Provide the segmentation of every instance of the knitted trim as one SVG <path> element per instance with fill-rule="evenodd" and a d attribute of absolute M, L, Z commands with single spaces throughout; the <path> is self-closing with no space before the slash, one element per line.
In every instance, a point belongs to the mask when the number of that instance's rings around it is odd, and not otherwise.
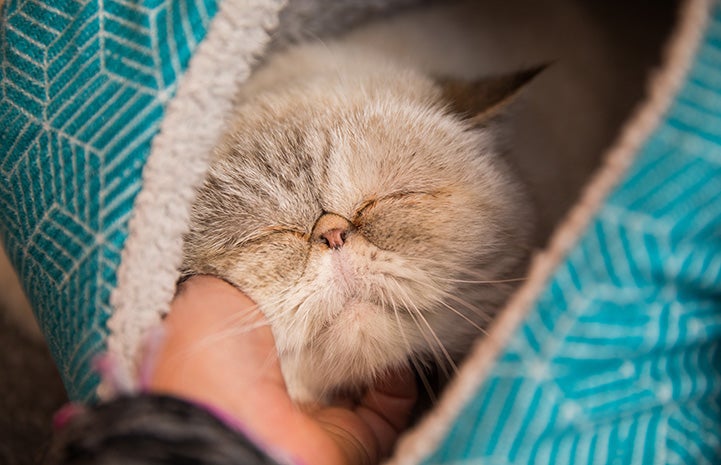
<path fill-rule="evenodd" d="M 260 55 L 269 42 L 269 32 L 277 26 L 279 12 L 285 4 L 285 0 L 223 0 L 204 40 L 199 46 L 178 86 L 177 94 L 168 105 L 158 135 L 154 138 L 151 153 L 143 172 L 143 187 L 136 199 L 125 245 L 118 270 L 118 284 L 110 297 L 114 312 L 108 322 L 108 352 L 117 362 L 129 385 L 137 387 L 137 367 L 144 334 L 160 321 L 160 317 L 167 311 L 174 294 L 182 257 L 182 238 L 189 222 L 189 210 L 196 188 L 203 180 L 212 150 L 221 134 L 239 85 L 249 77 L 254 59 Z M 97 393 L 102 400 L 113 394 L 110 386 L 102 382 Z"/>

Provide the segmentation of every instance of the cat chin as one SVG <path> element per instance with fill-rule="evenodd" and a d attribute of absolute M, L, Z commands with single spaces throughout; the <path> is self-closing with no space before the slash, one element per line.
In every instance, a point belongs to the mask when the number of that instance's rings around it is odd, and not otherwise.
<path fill-rule="evenodd" d="M 291 364 L 287 367 L 283 365 L 283 374 L 289 395 L 295 404 L 302 406 L 330 405 L 339 400 L 347 400 L 358 401 L 367 390 L 371 386 L 386 373 L 409 368 L 409 363 L 405 357 L 401 357 L 397 362 L 382 366 L 377 366 L 367 373 L 359 375 L 358 366 L 353 367 L 347 364 L 337 365 L 331 370 L 325 370 L 317 366 L 311 367 Z"/>
<path fill-rule="evenodd" d="M 291 398 L 298 403 L 327 403 L 340 393 L 358 395 L 382 374 L 395 367 L 406 366 L 411 350 L 409 338 L 400 337 L 395 317 L 386 310 L 372 303 L 351 299 L 328 327 L 314 337 L 316 344 L 295 352 L 280 353 L 281 364 Z"/>
<path fill-rule="evenodd" d="M 419 269 L 409 260 L 397 254 L 377 248 L 362 238 L 356 238 L 341 249 L 313 254 L 307 265 L 305 279 L 289 289 L 266 291 L 259 301 L 271 318 L 274 334 L 283 335 L 277 339 L 283 373 L 293 401 L 302 404 L 326 404 L 340 393 L 359 395 L 381 375 L 394 367 L 406 366 L 412 358 L 425 367 L 433 360 L 442 365 L 450 364 L 448 358 L 465 350 L 478 332 L 470 326 L 464 330 L 458 325 L 467 326 L 463 319 L 448 318 L 445 308 L 432 309 L 444 294 L 452 291 Z M 269 306 L 273 295 L 285 295 L 286 307 L 294 311 L 282 310 L 283 306 Z M 375 252 L 376 258 L 371 261 L 367 256 Z M 444 349 L 439 349 L 439 340 L 443 340 Z M 479 296 L 479 301 L 489 301 L 485 296 Z"/>

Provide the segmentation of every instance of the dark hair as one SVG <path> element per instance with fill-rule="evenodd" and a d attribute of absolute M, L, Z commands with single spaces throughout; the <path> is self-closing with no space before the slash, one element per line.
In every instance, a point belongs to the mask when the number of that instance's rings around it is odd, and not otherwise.
<path fill-rule="evenodd" d="M 232 429 L 205 409 L 191 403 L 173 397 L 160 395 L 141 395 L 130 397 L 122 397 L 110 402 L 96 405 L 72 417 L 66 425 L 57 431 L 43 465 L 241 465 L 278 465 L 239 431 Z"/>

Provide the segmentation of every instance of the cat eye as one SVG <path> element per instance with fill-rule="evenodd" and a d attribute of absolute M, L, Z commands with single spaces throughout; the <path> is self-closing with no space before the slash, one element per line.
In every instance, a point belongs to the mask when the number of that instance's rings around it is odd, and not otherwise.
<path fill-rule="evenodd" d="M 311 235 L 302 231 L 281 226 L 272 226 L 264 228 L 256 234 L 247 238 L 242 242 L 245 244 L 266 240 L 271 237 L 277 235 L 292 235 L 303 241 L 308 241 Z"/>
<path fill-rule="evenodd" d="M 402 191 L 400 192 L 393 193 L 379 197 L 375 197 L 367 200 L 360 204 L 355 213 L 352 219 L 353 223 L 368 211 L 376 207 L 378 203 L 390 200 L 395 200 L 415 196 L 430 196 L 435 197 L 438 192 L 416 191 Z"/>

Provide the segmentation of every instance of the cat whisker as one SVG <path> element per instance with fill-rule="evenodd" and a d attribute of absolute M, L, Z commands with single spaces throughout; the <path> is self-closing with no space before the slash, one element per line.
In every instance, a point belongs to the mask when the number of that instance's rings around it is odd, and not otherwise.
<path fill-rule="evenodd" d="M 437 277 L 436 279 L 443 281 L 451 282 L 455 283 L 480 284 L 500 284 L 518 282 L 522 282 L 528 279 L 525 277 L 517 278 L 513 278 L 494 280 L 466 280 L 449 278 L 445 278 Z"/>
<path fill-rule="evenodd" d="M 433 340 L 429 338 L 426 332 L 419 322 L 415 315 L 413 311 L 411 310 L 404 304 L 404 307 L 418 329 L 420 334 L 426 342 L 426 346 L 430 349 L 432 355 L 435 360 L 436 364 L 444 369 L 446 373 L 445 364 L 442 358 L 439 354 L 437 349 L 436 344 Z"/>
<path fill-rule="evenodd" d="M 430 280 L 435 281 L 469 284 L 502 284 L 522 282 L 529 278 L 526 276 L 503 278 L 494 278 L 490 277 L 488 272 L 483 272 L 477 269 L 465 268 L 456 268 L 453 273 L 462 276 L 466 276 L 479 279 L 472 279 L 454 278 L 437 274 L 431 271 L 443 265 L 433 260 L 415 257 L 408 260 L 413 263 L 422 267 Z M 404 275 L 404 279 L 413 279 Z"/>
<path fill-rule="evenodd" d="M 306 341 L 309 347 L 314 347 L 316 343 L 315 337 L 317 332 L 313 331 L 309 331 L 308 329 L 311 324 L 311 317 L 312 311 L 303 311 L 304 308 L 308 306 L 308 295 L 306 295 L 296 307 L 293 313 L 294 317 L 290 322 L 291 328 L 296 327 L 300 327 L 300 333 L 309 336 L 309 339 Z M 302 351 L 298 350 L 296 351 L 296 358 L 300 360 Z M 291 329 L 294 333 L 299 331 Z"/>
<path fill-rule="evenodd" d="M 487 330 L 483 328 L 477 324 L 461 312 L 452 307 L 445 302 L 441 301 L 442 305 L 463 319 L 470 324 L 482 334 L 487 336 Z"/>
<path fill-rule="evenodd" d="M 409 359 L 423 386 L 426 392 L 431 403 L 434 405 L 437 403 L 437 398 L 436 394 L 426 373 L 426 369 L 422 365 L 416 358 L 413 354 L 409 358 Z"/>
<path fill-rule="evenodd" d="M 237 325 L 224 330 L 218 331 L 211 335 L 205 337 L 191 344 L 182 351 L 175 355 L 175 357 L 190 357 L 194 353 L 214 345 L 226 339 L 239 336 L 263 327 L 269 326 L 268 322 L 261 319 L 254 322 L 240 326 Z M 270 353 L 268 357 L 272 357 L 272 353 Z"/>
<path fill-rule="evenodd" d="M 452 369 L 453 373 L 457 372 L 458 368 L 444 345 L 420 310 L 408 297 L 406 292 L 397 281 L 391 280 L 399 291 L 401 301 L 407 309 L 409 314 L 413 319 L 421 332 L 429 343 L 429 347 L 435 347 L 440 350 L 446 361 L 448 366 Z M 437 353 L 434 349 L 434 358 L 437 358 L 438 365 L 443 369 L 445 375 L 449 375 L 446 368 L 446 364 L 442 363 L 441 357 L 437 355 Z M 427 329 L 428 333 L 423 330 L 423 326 L 419 323 L 419 319 Z M 427 338 L 426 334 L 430 334 L 432 341 Z"/>
<path fill-rule="evenodd" d="M 261 327 L 268 326 L 273 323 L 273 317 L 265 315 L 260 309 L 260 305 L 255 304 L 245 309 L 243 312 L 237 312 L 230 315 L 219 322 L 218 327 L 223 329 L 217 332 L 218 335 L 227 335 L 231 336 L 252 331 Z"/>
<path fill-rule="evenodd" d="M 484 320 L 484 322 L 489 323 L 495 318 L 477 306 L 453 294 L 445 293 L 446 298 L 450 299 L 466 308 Z"/>
<path fill-rule="evenodd" d="M 517 276 L 505 277 L 495 276 L 490 272 L 467 268 L 458 268 L 455 273 L 458 278 L 449 278 L 445 276 L 436 276 L 437 278 L 444 279 L 452 279 L 473 281 L 477 281 L 482 284 L 509 283 L 521 282 L 527 279 L 527 276 Z"/>
<path fill-rule="evenodd" d="M 491 322 L 492 318 L 487 312 L 485 312 L 476 305 L 472 304 L 449 292 L 438 289 L 445 299 L 452 300 L 469 310 L 474 314 L 482 318 L 485 323 Z M 451 307 L 444 299 L 439 299 L 438 302 L 460 316 L 484 334 L 486 334 L 486 330 L 481 327 L 467 316 L 456 309 Z M 411 276 L 399 278 L 396 276 L 386 275 L 386 278 L 393 280 L 397 283 L 398 279 L 406 280 L 415 283 L 419 284 L 425 287 L 432 285 L 424 280 L 415 279 Z M 504 284 L 508 282 L 513 282 L 523 280 L 526 278 L 512 278 L 508 279 L 492 281 L 478 281 L 479 283 L 498 284 Z M 455 280 L 447 278 L 435 278 L 440 280 L 444 280 L 448 282 L 467 282 L 460 280 Z M 476 283 L 471 281 L 466 281 L 470 283 Z"/>
<path fill-rule="evenodd" d="M 425 370 L 420 364 L 412 352 L 412 349 L 403 328 L 397 306 L 392 296 L 388 296 L 390 305 L 392 309 L 403 341 L 410 355 L 409 360 L 421 381 L 432 403 L 436 404 L 436 397 L 432 387 L 426 375 Z M 385 305 L 385 298 L 383 302 Z"/>

